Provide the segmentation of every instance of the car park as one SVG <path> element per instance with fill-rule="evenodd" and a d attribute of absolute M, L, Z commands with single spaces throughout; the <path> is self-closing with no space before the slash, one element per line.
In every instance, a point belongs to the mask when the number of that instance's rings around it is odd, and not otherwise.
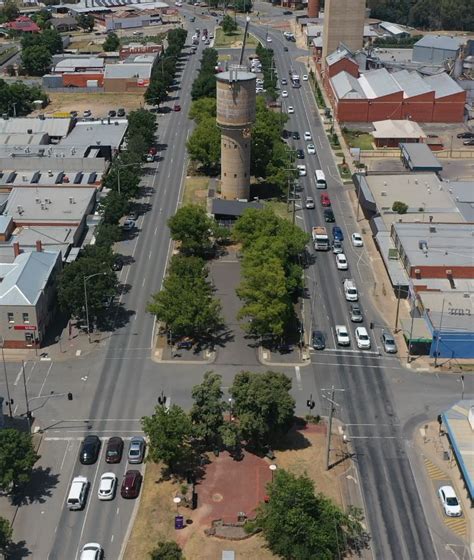
<path fill-rule="evenodd" d="M 334 254 L 339 254 L 344 252 L 342 242 L 335 240 L 337 241 L 334 241 L 332 246 L 332 250 Z"/>
<path fill-rule="evenodd" d="M 294 114 L 295 112 L 294 108 L 293 106 L 289 106 L 287 110 L 288 114 Z"/>
<path fill-rule="evenodd" d="M 350 339 L 349 334 L 347 328 L 343 325 L 336 325 L 336 336 L 337 344 L 341 346 L 349 346 L 350 344 Z"/>
<path fill-rule="evenodd" d="M 461 506 L 454 490 L 451 486 L 443 486 L 438 489 L 438 495 L 440 499 L 445 515 L 449 517 L 458 517 L 462 515 L 462 511 Z"/>
<path fill-rule="evenodd" d="M 333 239 L 336 240 L 343 241 L 344 239 L 343 233 L 340 227 L 338 226 L 333 226 L 332 231 Z"/>
<path fill-rule="evenodd" d="M 310 132 L 309 131 L 305 131 L 304 134 L 304 140 L 306 141 L 310 141 L 312 140 L 312 136 Z"/>
<path fill-rule="evenodd" d="M 303 164 L 301 165 L 297 165 L 297 168 L 299 176 L 306 176 L 307 174 L 306 166 Z"/>
<path fill-rule="evenodd" d="M 145 441 L 143 437 L 137 436 L 132 438 L 130 442 L 128 453 L 128 462 L 131 464 L 139 464 L 143 462 L 145 451 Z"/>
<path fill-rule="evenodd" d="M 125 474 L 122 482 L 121 489 L 121 495 L 123 498 L 130 499 L 138 497 L 142 481 L 142 476 L 139 470 L 128 470 Z"/>
<path fill-rule="evenodd" d="M 124 445 L 123 439 L 117 436 L 109 438 L 107 443 L 105 455 L 105 461 L 110 464 L 120 463 L 122 457 Z"/>
<path fill-rule="evenodd" d="M 332 209 L 328 208 L 326 208 L 323 213 L 325 222 L 330 223 L 331 223 L 335 222 L 335 217 L 333 212 Z"/>
<path fill-rule="evenodd" d="M 304 151 L 301 149 L 297 149 L 296 151 L 296 155 L 297 159 L 304 159 L 305 155 L 304 156 Z"/>
<path fill-rule="evenodd" d="M 352 245 L 355 247 L 362 247 L 363 245 L 363 239 L 361 235 L 358 233 L 356 232 L 351 234 Z"/>
<path fill-rule="evenodd" d="M 135 221 L 128 219 L 126 219 L 122 227 L 123 231 L 130 231 L 134 229 L 136 224 L 135 225 Z"/>
<path fill-rule="evenodd" d="M 325 338 L 323 332 L 318 330 L 314 330 L 312 334 L 312 345 L 315 350 L 324 350 L 325 348 Z"/>
<path fill-rule="evenodd" d="M 82 464 L 93 464 L 97 461 L 100 449 L 101 443 L 99 438 L 95 435 L 89 435 L 82 441 L 80 449 L 79 459 Z"/>
<path fill-rule="evenodd" d="M 288 92 L 285 90 L 284 89 L 281 93 L 282 98 L 287 98 L 288 96 Z"/>
<path fill-rule="evenodd" d="M 99 484 L 98 493 L 98 499 L 102 501 L 106 501 L 113 500 L 116 491 L 117 481 L 117 477 L 114 473 L 110 472 L 106 472 L 101 476 Z"/>
<path fill-rule="evenodd" d="M 299 140 L 300 139 L 300 135 L 298 131 L 294 131 L 292 134 L 292 138 L 295 140 Z"/>
<path fill-rule="evenodd" d="M 307 151 L 309 155 L 313 155 L 316 154 L 316 150 L 314 144 L 308 144 L 307 147 Z"/>
<path fill-rule="evenodd" d="M 360 307 L 356 304 L 352 304 L 350 310 L 350 318 L 352 322 L 357 323 L 362 322 L 363 320 L 363 316 Z"/>
<path fill-rule="evenodd" d="M 381 341 L 384 349 L 386 353 L 397 353 L 398 349 L 395 341 L 393 337 L 389 331 L 385 329 L 382 332 L 381 337 Z"/>
<path fill-rule="evenodd" d="M 320 201 L 322 206 L 325 207 L 329 207 L 331 206 L 331 202 L 328 194 L 324 192 L 320 196 Z"/>
<path fill-rule="evenodd" d="M 336 265 L 338 270 L 348 270 L 348 265 L 346 257 L 344 253 L 340 253 L 336 254 Z"/>
<path fill-rule="evenodd" d="M 357 345 L 359 349 L 370 349 L 371 345 L 370 337 L 369 336 L 365 327 L 357 327 L 355 330 L 355 336 Z"/>
<path fill-rule="evenodd" d="M 308 209 L 315 209 L 315 203 L 313 198 L 312 197 L 308 197 L 306 198 L 305 207 Z"/>
<path fill-rule="evenodd" d="M 96 543 L 87 543 L 82 547 L 80 555 L 79 560 L 102 560 L 104 553 L 103 549 L 100 544 Z"/>

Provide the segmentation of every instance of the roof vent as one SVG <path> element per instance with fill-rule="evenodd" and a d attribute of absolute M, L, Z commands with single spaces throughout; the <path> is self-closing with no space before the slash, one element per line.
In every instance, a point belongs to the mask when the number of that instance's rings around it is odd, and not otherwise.
<path fill-rule="evenodd" d="M 24 211 L 23 207 L 20 205 L 18 205 L 17 208 L 18 213 L 21 215 Z"/>
<path fill-rule="evenodd" d="M 45 203 L 47 204 L 51 204 L 52 202 L 50 198 L 45 198 Z"/>

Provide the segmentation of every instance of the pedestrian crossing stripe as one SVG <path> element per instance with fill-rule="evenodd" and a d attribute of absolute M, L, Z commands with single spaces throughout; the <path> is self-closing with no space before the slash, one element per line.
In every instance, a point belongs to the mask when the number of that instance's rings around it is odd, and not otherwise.
<path fill-rule="evenodd" d="M 433 462 L 426 458 L 424 458 L 425 467 L 428 473 L 428 475 L 431 479 L 436 480 L 444 480 L 448 479 L 448 476 L 436 465 Z"/>
<path fill-rule="evenodd" d="M 444 520 L 447 527 L 458 535 L 462 537 L 467 536 L 467 523 L 466 518 L 464 516 L 456 518 L 449 518 L 445 517 Z"/>

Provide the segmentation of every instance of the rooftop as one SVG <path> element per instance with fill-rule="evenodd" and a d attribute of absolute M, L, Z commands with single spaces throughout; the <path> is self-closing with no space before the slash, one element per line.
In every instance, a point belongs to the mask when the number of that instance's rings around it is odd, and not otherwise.
<path fill-rule="evenodd" d="M 389 72 L 384 68 L 380 68 L 380 69 L 369 71 L 362 74 L 358 81 L 365 94 L 368 99 L 386 96 L 402 91 L 402 89 L 398 83 L 394 80 Z"/>
<path fill-rule="evenodd" d="M 464 92 L 464 90 L 445 72 L 444 72 L 430 76 L 426 76 L 424 80 L 435 92 L 435 98 L 437 99 Z"/>
<path fill-rule="evenodd" d="M 26 16 L 20 16 L 13 21 L 11 21 L 3 24 L 4 26 L 16 31 L 25 32 L 36 33 L 40 31 L 40 27 L 32 20 Z"/>
<path fill-rule="evenodd" d="M 459 48 L 459 42 L 451 37 L 445 36 L 430 35 L 426 35 L 415 43 L 414 47 L 422 47 L 435 48 L 444 50 L 448 50 L 457 51 Z"/>
<path fill-rule="evenodd" d="M 404 120 L 397 120 L 387 119 L 387 120 L 372 122 L 375 130 L 372 134 L 374 138 L 398 138 L 403 139 L 407 138 L 422 139 L 427 137 L 420 125 L 414 121 Z"/>
<path fill-rule="evenodd" d="M 212 200 L 212 214 L 228 215 L 237 217 L 242 215 L 244 211 L 250 208 L 260 209 L 264 206 L 260 203 L 256 202 L 250 202 L 235 200 L 227 200 L 216 198 Z"/>
<path fill-rule="evenodd" d="M 421 143 L 400 143 L 400 147 L 402 156 L 411 170 L 423 170 L 440 171 L 444 168 L 427 144 Z"/>
<path fill-rule="evenodd" d="M 52 271 L 56 265 L 59 256 L 59 252 L 48 252 L 50 251 L 36 252 L 22 253 L 17 256 L 13 263 L 9 264 L 4 263 L 0 264 L 0 305 L 16 306 L 27 305 L 35 305 L 50 277 Z"/>
<path fill-rule="evenodd" d="M 99 69 L 103 69 L 104 65 L 104 58 L 92 57 L 85 58 L 83 57 L 72 57 L 64 58 L 57 63 L 54 68 L 54 72 L 59 72 L 63 73 L 70 72 L 74 72 L 76 68 Z"/>
<path fill-rule="evenodd" d="M 391 76 L 398 84 L 404 92 L 404 98 L 408 98 L 428 93 L 432 91 L 432 87 L 424 80 L 418 72 L 414 71 L 410 72 L 406 70 L 402 70 L 397 72 L 392 73 Z"/>
<path fill-rule="evenodd" d="M 62 139 L 59 144 L 60 147 L 97 146 L 110 146 L 114 149 L 118 149 L 122 143 L 128 127 L 128 120 L 125 118 L 110 118 L 91 121 L 79 121 L 67 137 Z"/>
<path fill-rule="evenodd" d="M 418 294 L 430 324 L 433 329 L 457 331 L 474 332 L 474 292 L 460 290 L 451 292 L 437 292 L 423 291 Z M 463 313 L 456 312 L 463 309 Z"/>
<path fill-rule="evenodd" d="M 152 68 L 152 64 L 146 63 L 139 64 L 135 63 L 131 64 L 118 63 L 116 64 L 107 64 L 105 68 L 104 79 L 128 78 L 149 79 L 151 75 Z"/>
<path fill-rule="evenodd" d="M 389 33 L 396 36 L 396 35 L 407 34 L 407 30 L 397 25 L 390 22 L 382 22 L 378 25 L 383 29 Z"/>
<path fill-rule="evenodd" d="M 331 53 L 326 57 L 326 62 L 327 66 L 330 66 L 343 59 L 347 57 L 353 60 L 352 57 L 352 53 L 346 47 L 342 46 L 341 45 L 338 49 Z"/>
<path fill-rule="evenodd" d="M 397 246 L 402 247 L 411 267 L 421 266 L 464 267 L 474 267 L 474 254 L 473 250 L 474 238 L 474 225 L 463 223 L 452 224 L 440 223 L 399 223 L 395 222 L 392 226 L 393 230 L 392 235 Z"/>
<path fill-rule="evenodd" d="M 23 253 L 36 251 L 36 242 L 41 241 L 44 250 L 53 251 L 60 251 L 63 259 L 67 257 L 71 247 L 75 244 L 76 240 L 77 226 L 36 226 L 19 226 L 15 228 L 12 235 L 7 242 L 0 242 L 0 263 L 12 263 L 15 259 L 13 243 L 18 242 Z"/>
<path fill-rule="evenodd" d="M 8 133 L 12 134 L 23 133 L 29 134 L 46 133 L 51 137 L 63 137 L 67 135 L 71 126 L 71 118 L 62 118 L 46 117 L 42 118 L 38 117 L 19 117 L 17 118 L 6 118 L 0 119 L 0 133 L 6 134 Z"/>
<path fill-rule="evenodd" d="M 474 181 L 450 181 L 445 183 L 447 189 L 455 204 L 467 222 L 474 222 Z"/>
<path fill-rule="evenodd" d="M 347 72 L 344 71 L 339 73 L 331 79 L 331 82 L 338 99 L 365 99 L 365 95 L 363 90 L 360 85 L 359 80 Z"/>

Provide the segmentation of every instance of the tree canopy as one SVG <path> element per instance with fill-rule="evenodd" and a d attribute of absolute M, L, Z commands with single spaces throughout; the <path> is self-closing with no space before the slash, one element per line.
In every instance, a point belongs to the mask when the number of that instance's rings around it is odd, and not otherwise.
<path fill-rule="evenodd" d="M 193 429 L 196 436 L 208 444 L 216 440 L 224 421 L 223 414 L 225 409 L 225 405 L 223 400 L 222 381 L 222 376 L 213 372 L 209 371 L 205 373 L 202 383 L 193 387 L 192 392 L 193 404 L 190 413 L 190 417 L 193 424 Z"/>
<path fill-rule="evenodd" d="M 34 449 L 30 433 L 21 432 L 15 429 L 7 428 L 0 431 L 0 488 L 4 491 L 10 490 L 12 485 L 17 486 L 28 482 L 34 465 L 39 458 Z"/>
<path fill-rule="evenodd" d="M 37 45 L 22 49 L 21 58 L 22 65 L 28 74 L 34 76 L 42 76 L 47 73 L 51 65 L 52 57 L 50 52 L 46 46 Z"/>
<path fill-rule="evenodd" d="M 229 15 L 226 14 L 223 19 L 221 23 L 221 25 L 222 29 L 226 35 L 228 35 L 232 34 L 237 31 L 238 27 L 237 23 L 234 18 L 233 18 Z"/>
<path fill-rule="evenodd" d="M 279 468 L 267 490 L 269 500 L 260 504 L 255 524 L 261 530 L 271 551 L 283 559 L 292 560 L 335 560 L 359 551 L 368 546 L 369 537 L 362 527 L 363 516 L 360 510 L 351 507 L 347 513 L 343 511 L 329 499 L 322 494 L 315 494 L 314 483 L 306 475 L 298 476 Z"/>
<path fill-rule="evenodd" d="M 216 93 L 216 84 L 215 69 L 218 62 L 218 53 L 216 49 L 212 48 L 205 48 L 202 53 L 201 64 L 198 75 L 192 84 L 191 95 L 192 99 L 196 100 L 202 97 L 215 97 Z"/>
<path fill-rule="evenodd" d="M 109 52 L 117 51 L 119 49 L 120 45 L 120 39 L 116 33 L 112 32 L 107 34 L 106 40 L 104 42 L 102 46 L 104 51 Z"/>
<path fill-rule="evenodd" d="M 63 49 L 62 37 L 58 31 L 54 29 L 47 29 L 39 33 L 23 34 L 21 41 L 22 50 L 32 47 L 38 46 L 46 48 L 50 55 L 61 53 Z"/>
<path fill-rule="evenodd" d="M 10 544 L 13 531 L 10 522 L 6 519 L 0 516 L 0 553 L 6 556 L 8 548 Z"/>
<path fill-rule="evenodd" d="M 177 543 L 173 541 L 162 541 L 158 543 L 158 545 L 150 554 L 150 560 L 184 560 L 184 556 L 181 549 Z"/>
<path fill-rule="evenodd" d="M 9 84 L 0 78 L 0 112 L 18 116 L 24 116 L 30 113 L 34 109 L 33 101 L 40 100 L 46 102 L 48 98 L 40 87 L 36 86 L 29 86 L 20 81 L 14 82 Z"/>
<path fill-rule="evenodd" d="M 219 229 L 217 224 L 214 219 L 209 217 L 203 207 L 197 205 L 189 204 L 179 208 L 175 214 L 168 220 L 168 224 L 172 240 L 180 242 L 180 250 L 183 254 L 205 256 L 211 250 L 213 243 L 212 237 Z"/>

